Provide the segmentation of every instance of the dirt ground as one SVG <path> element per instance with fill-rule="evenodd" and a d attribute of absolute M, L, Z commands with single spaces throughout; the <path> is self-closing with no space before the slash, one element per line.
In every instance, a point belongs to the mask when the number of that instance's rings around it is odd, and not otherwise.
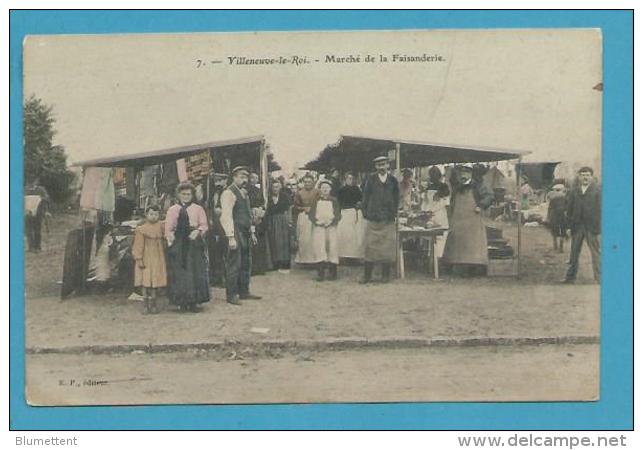
<path fill-rule="evenodd" d="M 187 352 L 164 354 L 91 355 L 28 355 L 27 396 L 32 404 L 40 405 L 214 403 L 384 402 L 397 401 L 455 401 L 596 400 L 598 396 L 598 345 L 534 346 L 385 350 L 324 352 L 304 355 L 288 355 L 278 359 L 220 360 L 211 358 L 207 352 Z"/>
<path fill-rule="evenodd" d="M 387 285 L 377 284 L 366 286 L 356 284 L 362 269 L 358 267 L 341 267 L 339 281 L 318 283 L 311 279 L 315 276 L 310 270 L 294 269 L 287 275 L 274 272 L 252 278 L 252 291 L 265 297 L 259 301 L 247 301 L 240 307 L 225 304 L 223 289 L 213 289 L 214 298 L 201 314 L 181 315 L 169 309 L 156 316 L 142 316 L 142 303 L 127 300 L 127 293 L 77 296 L 60 302 L 59 295 L 65 237 L 77 220 L 76 216 L 58 215 L 53 218 L 50 233 L 44 235 L 43 252 L 36 254 L 26 253 L 26 341 L 28 347 L 53 347 L 94 345 L 180 343 L 193 343 L 232 339 L 248 341 L 267 339 L 316 339 L 320 338 L 409 336 L 414 337 L 485 337 L 599 336 L 599 286 L 591 282 L 591 265 L 587 248 L 582 252 L 579 279 L 576 285 L 562 285 L 558 283 L 565 273 L 567 255 L 552 252 L 549 233 L 543 228 L 523 228 L 523 274 L 521 278 L 484 278 L 462 279 L 445 275 L 438 281 L 420 273 L 409 273 L 407 280 L 398 280 Z"/>

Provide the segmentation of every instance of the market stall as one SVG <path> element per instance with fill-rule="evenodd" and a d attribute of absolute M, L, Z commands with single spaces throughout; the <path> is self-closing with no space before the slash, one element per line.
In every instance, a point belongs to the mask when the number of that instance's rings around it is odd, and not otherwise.
<path fill-rule="evenodd" d="M 147 206 L 152 203 L 159 205 L 164 213 L 174 201 L 174 189 L 181 181 L 191 181 L 197 188 L 197 200 L 205 209 L 211 219 L 216 200 L 216 192 L 221 189 L 220 180 L 227 181 L 226 176 L 234 166 L 245 165 L 258 172 L 265 199 L 268 187 L 269 167 L 279 167 L 267 150 L 263 135 L 243 138 L 93 159 L 76 163 L 84 171 L 80 195 L 80 227 L 69 232 L 65 253 L 61 297 L 65 298 L 75 292 L 85 290 L 88 281 L 107 281 L 117 276 L 120 285 L 130 285 L 133 264 L 131 250 L 134 229 Z"/>
<path fill-rule="evenodd" d="M 516 175 L 520 180 L 520 169 L 523 156 L 529 152 L 474 146 L 468 146 L 344 135 L 335 144 L 329 145 L 313 160 L 305 165 L 305 169 L 320 172 L 327 172 L 333 168 L 363 174 L 373 172 L 373 158 L 387 154 L 398 179 L 401 179 L 401 169 L 418 170 L 429 166 L 471 163 L 488 163 L 502 161 L 517 160 Z M 437 260 L 435 253 L 435 238 L 448 230 L 431 224 L 430 219 L 425 221 L 425 225 L 411 223 L 416 217 L 405 217 L 398 211 L 397 229 L 398 255 L 398 275 L 404 277 L 405 266 L 403 246 L 405 241 L 416 238 L 428 238 L 433 261 L 432 268 L 435 278 L 439 275 Z M 489 266 L 489 274 L 518 275 L 520 268 L 520 226 L 517 226 L 517 251 L 503 257 L 500 263 Z M 491 233 L 494 237 L 493 241 L 498 244 L 507 240 L 497 235 L 498 231 L 492 228 Z M 490 253 L 498 249 L 490 248 Z"/>

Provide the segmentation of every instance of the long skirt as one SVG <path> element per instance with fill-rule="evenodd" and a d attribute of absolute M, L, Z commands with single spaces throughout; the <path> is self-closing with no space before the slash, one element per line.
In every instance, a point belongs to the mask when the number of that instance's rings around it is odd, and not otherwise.
<path fill-rule="evenodd" d="M 364 258 L 364 251 L 365 253 L 364 243 L 365 229 L 366 225 L 360 210 L 352 208 L 350 209 L 342 209 L 341 214 L 341 219 L 337 227 L 339 253 L 339 257 L 346 258 Z"/>
<path fill-rule="evenodd" d="M 562 237 L 566 236 L 566 228 L 567 230 L 565 212 L 564 210 L 553 210 L 549 215 L 549 223 L 548 225 L 551 232 L 554 237 Z"/>
<path fill-rule="evenodd" d="M 267 234 L 272 261 L 273 266 L 277 266 L 281 267 L 290 263 L 291 256 L 290 227 L 289 212 L 268 216 L 264 217 L 267 222 Z"/>
<path fill-rule="evenodd" d="M 450 230 L 447 238 L 443 256 L 443 261 L 450 264 L 461 264 L 488 265 L 488 254 L 486 230 L 481 214 L 474 211 L 476 204 L 471 190 L 462 193 L 458 193 L 454 199 L 452 216 L 450 222 Z"/>
<path fill-rule="evenodd" d="M 256 234 L 257 240 L 257 244 L 252 246 L 251 250 L 252 254 L 252 275 L 261 275 L 272 269 L 270 259 L 267 233 L 262 223 L 258 228 Z"/>
<path fill-rule="evenodd" d="M 337 228 L 336 226 L 325 227 L 319 226 L 314 226 L 312 233 L 312 238 L 314 257 L 314 263 L 327 262 L 335 264 L 339 263 L 338 249 Z"/>
<path fill-rule="evenodd" d="M 298 217 L 297 222 L 297 236 L 298 248 L 295 260 L 296 263 L 304 264 L 317 262 L 315 259 L 312 236 L 313 226 L 306 212 L 301 212 Z"/>
<path fill-rule="evenodd" d="M 170 304 L 183 306 L 208 302 L 210 297 L 207 250 L 205 240 L 201 237 L 186 243 L 177 239 L 172 246 L 168 248 L 168 279 L 169 277 L 168 295 Z M 187 254 L 184 267 L 181 255 L 183 246 L 187 246 Z"/>
<path fill-rule="evenodd" d="M 365 247 L 365 261 L 376 263 L 393 263 L 396 259 L 396 227 L 394 222 L 375 222 L 366 220 Z"/>

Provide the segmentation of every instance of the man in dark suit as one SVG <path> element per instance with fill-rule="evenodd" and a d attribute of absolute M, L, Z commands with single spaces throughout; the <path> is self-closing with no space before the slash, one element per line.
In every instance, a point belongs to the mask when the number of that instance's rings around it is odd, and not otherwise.
<path fill-rule="evenodd" d="M 601 193 L 599 187 L 593 178 L 593 170 L 589 167 L 582 167 L 578 172 L 578 177 L 574 187 L 569 191 L 567 202 L 567 223 L 571 231 L 572 239 L 569 267 L 563 282 L 574 283 L 578 270 L 579 257 L 583 242 L 586 241 L 591 253 L 594 276 L 595 280 L 600 283 L 600 256 L 601 212 Z"/>
<path fill-rule="evenodd" d="M 390 280 L 390 272 L 397 255 L 396 240 L 396 227 L 395 223 L 400 199 L 399 185 L 397 179 L 389 173 L 389 161 L 387 156 L 381 156 L 374 159 L 376 173 L 369 176 L 364 187 L 362 205 L 363 216 L 366 221 L 365 241 L 364 276 L 360 283 L 371 283 L 374 264 L 382 264 L 382 281 L 386 283 Z"/>

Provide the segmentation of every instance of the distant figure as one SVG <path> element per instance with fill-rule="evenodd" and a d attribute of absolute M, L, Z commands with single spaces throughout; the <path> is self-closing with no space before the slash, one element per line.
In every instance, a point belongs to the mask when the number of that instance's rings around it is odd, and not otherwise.
<path fill-rule="evenodd" d="M 160 312 L 156 302 L 157 296 L 157 290 L 167 286 L 167 274 L 164 242 L 163 224 L 159 222 L 160 212 L 160 206 L 152 205 L 146 209 L 146 221 L 135 229 L 135 234 L 132 249 L 132 255 L 136 262 L 134 279 L 136 287 L 141 287 L 145 310 L 147 314 Z"/>
<path fill-rule="evenodd" d="M 552 187 L 551 192 L 547 195 L 548 199 L 548 204 L 547 223 L 552 235 L 554 250 L 563 253 L 564 249 L 564 241 L 566 237 L 567 228 L 566 221 L 566 202 L 565 187 L 561 184 L 557 184 Z"/>
<path fill-rule="evenodd" d="M 295 258 L 295 262 L 301 264 L 311 264 L 316 263 L 312 243 L 312 224 L 308 215 L 310 208 L 319 196 L 319 190 L 314 187 L 315 181 L 312 175 L 307 174 L 302 178 L 303 186 L 295 195 L 293 211 L 297 216 L 297 253 Z"/>
<path fill-rule="evenodd" d="M 569 267 L 563 282 L 568 283 L 573 283 L 577 277 L 579 258 L 583 242 L 585 239 L 591 253 L 594 278 L 599 284 L 601 275 L 600 262 L 601 251 L 600 246 L 601 222 L 601 192 L 599 187 L 593 179 L 593 169 L 589 167 L 582 167 L 578 172 L 577 182 L 567 195 L 567 225 L 571 231 L 572 238 Z"/>
<path fill-rule="evenodd" d="M 396 227 L 395 222 L 400 200 L 400 194 L 398 181 L 393 175 L 389 174 L 389 161 L 387 156 L 381 156 L 374 159 L 376 173 L 369 176 L 366 181 L 364 186 L 362 208 L 364 216 L 366 220 L 364 276 L 360 282 L 369 284 L 372 280 L 372 275 L 375 264 L 382 264 L 382 279 L 384 283 L 389 282 L 391 269 L 396 259 L 397 252 L 396 243 Z"/>
<path fill-rule="evenodd" d="M 486 228 L 483 222 L 481 213 L 491 205 L 494 199 L 494 194 L 482 183 L 482 175 L 479 170 L 474 174 L 474 169 L 467 166 L 459 166 L 452 174 L 451 184 L 453 191 L 451 202 L 452 209 L 449 232 L 444 250 L 443 261 L 451 265 L 456 275 L 467 276 L 485 273 L 488 265 L 488 250 Z"/>
<path fill-rule="evenodd" d="M 327 178 L 327 180 L 331 182 L 331 187 L 332 187 L 330 195 L 335 198 L 337 198 L 338 192 L 341 186 L 340 176 L 339 174 L 339 170 L 335 168 L 334 168 L 328 173 Z"/>
<path fill-rule="evenodd" d="M 337 233 L 338 237 L 339 257 L 360 259 L 364 259 L 364 245 L 365 223 L 361 209 L 362 193 L 361 189 L 354 184 L 354 177 L 352 173 L 346 173 L 345 178 L 345 184 L 339 189 L 337 198 L 341 211 L 341 219 L 338 225 Z"/>
<path fill-rule="evenodd" d="M 521 210 L 528 210 L 530 207 L 530 200 L 534 193 L 532 188 L 530 185 L 527 177 L 522 177 L 522 183 L 520 188 L 521 200 Z"/>
<path fill-rule="evenodd" d="M 312 233 L 313 253 L 318 272 L 317 281 L 325 281 L 325 270 L 328 269 L 328 280 L 337 280 L 337 267 L 339 263 L 337 236 L 337 225 L 341 217 L 340 207 L 336 199 L 331 196 L 332 188 L 332 181 L 325 180 L 320 183 L 320 197 L 312 204 L 308 214 L 313 227 Z"/>
<path fill-rule="evenodd" d="M 288 190 L 283 188 L 282 182 L 277 178 L 271 182 L 270 194 L 268 197 L 265 220 L 268 240 L 273 267 L 283 274 L 289 272 L 291 263 L 291 217 L 290 208 L 291 204 L 290 197 L 287 193 Z"/>
<path fill-rule="evenodd" d="M 25 230 L 27 237 L 28 247 L 28 251 L 33 252 L 40 252 L 42 240 L 42 226 L 44 222 L 46 226 L 48 220 L 51 215 L 49 211 L 50 207 L 50 198 L 45 188 L 41 186 L 37 178 L 32 183 L 25 187 L 25 196 L 24 200 L 25 212 Z"/>
<path fill-rule="evenodd" d="M 421 195 L 421 201 L 420 210 L 432 212 L 431 221 L 436 226 L 449 229 L 448 209 L 450 202 L 450 190 L 448 185 L 442 180 L 443 176 L 439 168 L 433 165 L 429 170 L 429 181 Z M 447 230 L 442 236 L 436 236 L 435 251 L 437 256 L 441 258 L 444 252 L 448 231 Z"/>
<path fill-rule="evenodd" d="M 402 170 L 402 179 L 400 182 L 400 201 L 402 206 L 402 210 L 406 211 L 410 211 L 413 206 L 413 191 L 414 185 L 413 178 L 413 171 L 407 168 Z"/>
<path fill-rule="evenodd" d="M 168 295 L 170 304 L 177 306 L 180 312 L 201 312 L 199 304 L 209 302 L 210 298 L 208 261 L 205 237 L 209 227 L 205 210 L 195 202 L 196 195 L 194 186 L 188 182 L 181 182 L 176 189 L 178 203 L 168 209 L 165 225 L 165 236 L 168 246 L 168 258 L 169 284 Z"/>

